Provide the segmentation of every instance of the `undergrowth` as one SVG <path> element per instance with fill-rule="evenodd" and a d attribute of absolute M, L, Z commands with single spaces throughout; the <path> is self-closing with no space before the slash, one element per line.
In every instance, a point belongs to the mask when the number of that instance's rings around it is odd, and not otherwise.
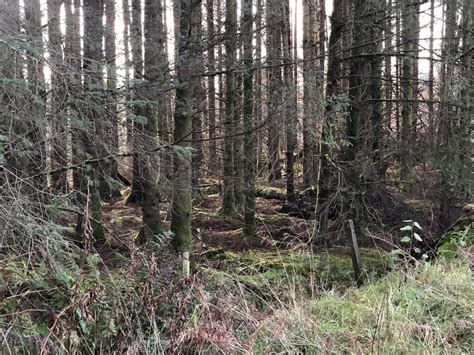
<path fill-rule="evenodd" d="M 0 354 L 75 354 L 114 353 L 143 354 L 200 352 L 215 353 L 286 353 L 351 352 L 472 353 L 474 349 L 474 291 L 468 258 L 461 257 L 422 263 L 396 265 L 391 258 L 372 250 L 363 250 L 365 286 L 357 290 L 354 285 L 350 259 L 345 249 L 314 253 L 302 250 L 272 251 L 256 251 L 238 254 L 219 252 L 200 259 L 196 252 L 192 278 L 183 278 L 181 274 L 181 259 L 167 251 L 168 245 L 148 245 L 144 248 L 131 248 L 126 256 L 116 252 L 105 258 L 103 253 L 92 250 L 86 252 L 69 241 L 67 229 L 52 222 L 41 209 L 31 214 L 30 202 L 26 196 L 20 198 L 4 193 L 1 203 L 2 237 L 0 247 Z"/>
<path fill-rule="evenodd" d="M 0 292 L 0 339 L 2 351 L 7 354 L 29 353 L 100 353 L 127 352 L 131 354 L 197 351 L 213 353 L 324 352 L 430 352 L 473 352 L 474 343 L 471 331 L 474 325 L 474 292 L 469 265 L 464 261 L 426 263 L 413 267 L 391 271 L 377 280 L 373 278 L 360 290 L 351 285 L 349 270 L 342 261 L 339 288 L 335 279 L 325 284 L 324 267 L 319 274 L 316 269 L 325 264 L 324 255 L 317 258 L 301 255 L 243 255 L 241 259 L 231 255 L 214 268 L 209 265 L 190 279 L 183 279 L 179 274 L 179 260 L 161 260 L 154 254 L 138 255 L 133 263 L 125 258 L 121 266 L 112 269 L 104 266 L 99 256 L 94 254 L 88 256 L 81 267 L 58 271 L 41 264 L 30 266 L 13 257 L 3 264 Z M 330 260 L 336 265 L 339 256 Z"/>

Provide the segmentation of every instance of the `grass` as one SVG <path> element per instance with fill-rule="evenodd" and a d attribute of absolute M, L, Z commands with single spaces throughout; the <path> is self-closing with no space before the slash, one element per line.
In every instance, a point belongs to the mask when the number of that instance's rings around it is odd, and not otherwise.
<path fill-rule="evenodd" d="M 402 352 L 415 353 L 472 353 L 474 349 L 474 337 L 471 332 L 474 327 L 474 291 L 471 272 L 467 263 L 459 262 L 427 264 L 406 272 L 392 271 L 380 279 L 360 289 L 352 288 L 346 289 L 342 294 L 333 290 L 326 290 L 320 293 L 317 298 L 298 298 L 294 292 L 292 300 L 279 297 L 279 290 L 273 289 L 273 299 L 264 301 L 265 307 L 257 307 L 261 321 L 255 322 L 255 313 L 245 321 L 247 325 L 253 324 L 254 331 L 248 333 L 243 342 L 247 344 L 246 350 L 256 353 L 285 352 L 293 353 L 297 352 L 314 353 L 324 352 L 339 353 L 398 353 Z M 244 294 L 246 301 L 240 306 L 248 308 L 251 298 Z M 236 314 L 243 315 L 244 311 L 239 309 Z"/>
<path fill-rule="evenodd" d="M 184 280 L 179 273 L 180 262 L 171 255 L 136 255 L 143 261 L 136 265 L 125 259 L 119 267 L 105 268 L 99 255 L 89 255 L 80 269 L 68 266 L 53 270 L 45 265 L 30 267 L 13 257 L 4 263 L 0 286 L 0 343 L 2 353 L 33 353 L 41 347 L 56 353 L 109 353 L 150 354 L 173 351 L 177 353 L 195 352 L 212 353 L 322 353 L 472 353 L 474 349 L 474 291 L 468 259 L 443 260 L 397 268 L 374 250 L 363 250 L 366 285 L 359 289 L 354 286 L 351 263 L 345 249 L 336 249 L 313 255 L 302 251 L 227 253 L 216 254 L 208 264 L 197 264 L 193 277 Z"/>

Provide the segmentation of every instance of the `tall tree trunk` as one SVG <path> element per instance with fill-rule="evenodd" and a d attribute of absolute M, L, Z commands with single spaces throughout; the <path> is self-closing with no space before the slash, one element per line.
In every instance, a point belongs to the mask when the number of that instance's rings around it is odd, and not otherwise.
<path fill-rule="evenodd" d="M 318 179 L 317 188 L 317 210 L 321 213 L 317 213 L 319 220 L 319 229 L 322 231 L 326 229 L 327 223 L 327 212 L 328 206 L 323 210 L 323 203 L 326 203 L 331 192 L 331 182 L 330 162 L 333 156 L 332 149 L 333 145 L 331 143 L 335 138 L 335 134 L 336 110 L 334 106 L 337 104 L 337 97 L 339 93 L 338 86 L 338 82 L 341 76 L 341 50 L 340 43 L 342 39 L 345 25 L 343 16 L 344 6 L 344 0 L 335 0 L 333 4 L 333 11 L 331 17 L 331 32 L 328 45 L 328 60 L 327 79 L 324 119 L 322 125 L 321 147 Z"/>
<path fill-rule="evenodd" d="M 345 156 L 349 166 L 350 178 L 356 189 L 361 187 L 360 183 L 368 180 L 373 180 L 376 175 L 374 169 L 379 163 L 379 151 L 382 139 L 382 119 L 380 103 L 381 95 L 381 75 L 382 57 L 378 55 L 381 48 L 383 19 L 385 6 L 383 2 L 372 0 L 356 0 L 354 10 L 353 44 L 350 63 L 350 87 L 349 91 L 350 97 L 350 106 L 347 127 L 347 136 L 350 146 L 346 148 Z M 378 26 L 369 23 L 368 18 L 374 21 Z"/>
<path fill-rule="evenodd" d="M 316 121 L 318 103 L 316 94 L 319 90 L 317 80 L 318 30 L 317 26 L 318 6 L 317 0 L 305 0 L 303 6 L 303 50 L 304 60 L 303 69 L 304 91 L 303 142 L 303 184 L 306 189 L 314 184 L 316 178 L 313 174 L 315 161 Z"/>
<path fill-rule="evenodd" d="M 108 102 L 106 106 L 107 110 L 107 116 L 110 117 L 107 123 L 107 134 L 110 138 L 111 145 L 109 153 L 116 156 L 119 152 L 118 123 L 117 94 L 116 52 L 115 37 L 115 0 L 106 0 L 105 7 L 106 26 L 104 31 L 105 47 L 105 56 L 107 77 L 106 86 L 108 94 L 107 97 Z M 118 178 L 118 158 L 114 157 L 110 163 L 106 165 L 106 172 L 111 176 L 111 182 L 107 181 L 109 194 L 108 198 L 121 197 Z"/>
<path fill-rule="evenodd" d="M 192 89 L 193 95 L 193 110 L 194 112 L 192 126 L 193 126 L 192 135 L 192 146 L 194 150 L 192 160 L 192 164 L 193 186 L 196 193 L 202 176 L 204 159 L 203 144 L 203 116 L 205 105 L 205 100 L 206 96 L 203 85 L 203 79 L 200 77 L 195 79 L 191 82 L 194 85 Z M 194 18 L 191 19 L 193 28 L 196 32 L 195 35 L 200 43 L 202 40 L 202 24 L 199 19 L 202 19 L 202 10 L 200 6 L 198 13 L 198 9 L 194 9 L 193 14 Z M 199 49 L 195 48 L 194 69 L 196 73 L 203 73 L 204 69 L 202 45 Z M 197 45 L 196 41 L 193 45 Z"/>
<path fill-rule="evenodd" d="M 209 44 L 207 62 L 207 69 L 211 74 L 208 78 L 208 121 L 209 143 L 209 162 L 208 166 L 210 175 L 214 175 L 217 168 L 217 159 L 216 161 L 217 153 L 216 128 L 216 93 L 215 84 L 216 76 L 212 74 L 216 70 L 215 57 L 215 47 L 213 44 Z M 207 34 L 209 43 L 214 43 L 216 34 L 215 30 L 214 5 L 214 0 L 206 0 L 207 18 Z"/>
<path fill-rule="evenodd" d="M 34 50 L 27 52 L 27 77 L 30 91 L 34 98 L 32 105 L 34 114 L 34 119 L 27 124 L 26 130 L 28 139 L 31 143 L 30 153 L 28 157 L 29 163 L 25 170 L 30 176 L 37 176 L 31 184 L 38 189 L 35 191 L 40 191 L 47 187 L 47 182 L 45 178 L 46 168 L 46 129 L 47 125 L 46 118 L 46 90 L 45 85 L 43 55 L 44 49 L 42 36 L 40 0 L 27 0 L 24 2 L 25 12 L 25 27 L 30 43 Z"/>
<path fill-rule="evenodd" d="M 161 1 L 146 0 L 144 10 L 145 14 L 144 31 L 145 36 L 144 49 L 144 96 L 146 102 L 143 113 L 146 118 L 143 135 L 141 150 L 142 194 L 142 201 L 143 227 L 140 234 L 139 242 L 144 242 L 162 232 L 159 203 L 160 199 L 158 184 L 160 177 L 160 155 L 158 137 L 158 120 L 167 119 L 161 113 L 158 119 L 159 108 L 163 106 L 165 95 L 164 88 L 166 84 L 166 69 L 167 59 L 165 55 L 164 41 L 163 10 Z"/>
<path fill-rule="evenodd" d="M 124 113 L 127 130 L 127 145 L 133 145 L 133 123 L 130 110 L 129 111 L 128 103 L 131 98 L 131 85 L 130 81 L 131 79 L 130 72 L 131 68 L 130 51 L 130 25 L 131 21 L 130 16 L 130 7 L 129 0 L 122 0 L 122 8 L 123 16 L 122 20 L 123 26 L 123 44 L 124 54 L 123 52 L 124 60 L 124 92 L 123 99 L 125 103 Z"/>
<path fill-rule="evenodd" d="M 197 88 L 197 81 L 201 80 L 201 73 L 196 73 L 194 60 L 198 56 L 201 49 L 200 37 L 201 17 L 201 0 L 181 0 L 180 13 L 180 36 L 177 67 L 178 84 L 176 90 L 175 129 L 175 135 L 174 139 L 178 146 L 175 150 L 174 165 L 174 181 L 171 227 L 173 234 L 173 244 L 176 249 L 186 251 L 191 248 L 192 240 L 191 226 L 192 212 L 192 180 L 191 155 L 189 139 L 192 134 L 192 121 L 196 116 L 195 107 L 193 100 L 193 88 Z"/>
<path fill-rule="evenodd" d="M 428 88 L 428 110 L 429 108 L 428 117 L 428 142 L 430 145 L 434 144 L 435 140 L 436 125 L 434 103 L 434 34 L 435 12 L 434 13 L 435 5 L 435 0 L 430 0 L 430 28 L 429 51 L 429 65 Z"/>
<path fill-rule="evenodd" d="M 234 92 L 233 96 L 234 106 L 234 112 L 233 116 L 234 126 L 234 189 L 235 205 L 238 211 L 244 206 L 243 182 L 244 160 L 242 128 L 242 86 L 243 82 L 242 69 L 242 55 L 241 36 L 240 34 L 234 39 L 237 43 L 238 53 L 238 58 L 234 67 L 235 72 L 234 77 Z"/>
<path fill-rule="evenodd" d="M 268 84 L 268 145 L 269 167 L 269 181 L 272 182 L 282 178 L 280 164 L 279 148 L 280 146 L 280 135 L 282 120 L 281 110 L 282 94 L 281 89 L 283 85 L 281 65 L 282 58 L 281 53 L 282 35 L 281 31 L 282 27 L 282 18 L 280 1 L 274 0 L 268 0 L 266 12 L 267 36 L 267 64 L 270 68 L 267 70 Z"/>
<path fill-rule="evenodd" d="M 391 52 L 393 52 L 392 45 L 392 17 L 393 11 L 392 0 L 386 0 L 387 12 L 386 10 L 387 16 L 384 26 L 385 37 L 384 46 L 385 44 L 384 73 L 384 88 L 385 108 L 384 106 L 386 119 L 385 117 L 387 127 L 392 127 L 392 108 L 393 110 L 392 100 L 393 96 L 392 95 L 393 86 L 392 79 L 392 57 Z M 383 175 L 385 173 L 382 171 L 379 172 Z"/>
<path fill-rule="evenodd" d="M 51 179 L 52 189 L 58 191 L 65 191 L 67 187 L 67 176 L 66 171 L 60 169 L 67 165 L 67 120 L 65 120 L 65 103 L 64 86 L 62 80 L 63 61 L 62 44 L 63 40 L 60 28 L 60 8 L 63 0 L 47 0 L 48 28 L 48 39 L 49 61 L 52 67 L 51 74 L 51 85 L 49 118 L 51 135 L 50 141 L 51 149 L 51 159 L 52 171 L 59 169 L 59 173 L 52 174 Z"/>
<path fill-rule="evenodd" d="M 439 144 L 439 156 L 437 160 L 441 163 L 440 219 L 442 224 L 447 226 L 454 222 L 451 212 L 452 204 L 456 202 L 458 195 L 455 190 L 457 182 L 456 178 L 459 162 L 458 158 L 459 150 L 455 136 L 456 115 L 454 108 L 454 89 L 456 77 L 455 67 L 458 54 L 458 48 L 456 34 L 457 22 L 456 17 L 458 1 L 454 0 L 446 0 L 446 8 L 445 31 L 442 46 L 442 51 L 441 56 L 443 60 L 440 72 L 440 91 Z"/>
<path fill-rule="evenodd" d="M 133 90 L 134 100 L 141 100 L 143 95 L 141 81 L 143 78 L 143 65 L 142 32 L 142 15 L 141 0 L 132 0 L 132 13 L 131 36 L 131 41 L 134 77 Z M 126 203 L 133 203 L 140 202 L 142 198 L 141 173 L 141 167 L 139 147 L 143 132 L 142 115 L 143 117 L 143 108 L 140 104 L 136 104 L 134 108 L 132 127 L 133 141 L 132 147 L 133 153 L 133 167 L 132 188 Z"/>
<path fill-rule="evenodd" d="M 256 133 L 256 143 L 257 147 L 256 158 L 256 175 L 259 175 L 264 168 L 263 151 L 263 113 L 262 106 L 263 108 L 262 85 L 263 85 L 262 78 L 262 67 L 261 69 L 262 61 L 262 36 L 263 30 L 262 26 L 263 12 L 263 7 L 262 0 L 256 0 L 255 28 L 256 34 L 256 44 L 254 65 L 256 69 L 255 74 L 254 103 L 254 108 L 255 124 L 257 132 Z"/>
<path fill-rule="evenodd" d="M 234 176 L 234 135 L 235 121 L 234 114 L 235 96 L 234 98 L 235 88 L 235 75 L 233 69 L 236 59 L 236 44 L 235 40 L 237 33 L 237 7 L 236 0 L 226 0 L 225 44 L 226 54 L 226 81 L 225 104 L 225 110 L 224 133 L 225 137 L 224 150 L 224 162 L 223 203 L 222 212 L 226 215 L 231 215 L 235 213 Z"/>
<path fill-rule="evenodd" d="M 290 22 L 290 13 L 288 0 L 284 0 L 282 5 L 283 17 L 283 37 L 282 35 L 283 47 L 284 75 L 284 97 L 283 97 L 286 107 L 285 106 L 286 140 L 286 185 L 287 201 L 291 203 L 295 203 L 296 199 L 294 183 L 294 151 L 296 146 L 297 136 L 297 125 L 296 108 L 294 98 L 294 93 L 297 89 L 294 85 L 295 81 L 293 76 L 294 72 L 292 61 L 293 57 L 291 52 L 292 48 L 292 36 Z"/>
<path fill-rule="evenodd" d="M 415 82 L 415 66 L 416 46 L 417 40 L 416 35 L 417 31 L 415 27 L 418 22 L 417 6 L 414 5 L 414 0 L 402 0 L 402 25 L 401 34 L 403 42 L 403 53 L 401 73 L 401 88 L 403 101 L 401 111 L 401 148 L 400 163 L 401 167 L 400 174 L 400 178 L 402 182 L 410 182 L 413 178 L 414 170 L 414 160 L 412 148 L 414 143 L 414 137 L 413 133 L 414 127 L 414 102 L 416 93 L 414 88 Z"/>
<path fill-rule="evenodd" d="M 2 79 L 2 90 L 0 94 L 0 102 L 2 109 L 2 118 L 0 121 L 0 131 L 7 133 L 6 150 L 4 153 L 6 164 L 9 170 L 13 172 L 15 176 L 22 176 L 27 164 L 24 153 L 26 142 L 23 138 L 28 128 L 25 125 L 25 121 L 18 111 L 20 98 L 18 94 L 18 87 L 12 82 L 23 80 L 23 63 L 21 52 L 13 49 L 11 44 L 16 44 L 20 36 L 20 9 L 18 0 L 13 0 L 0 3 L 0 30 L 2 34 L 2 40 L 0 43 L 0 77 L 6 80 L 5 84 Z"/>
<path fill-rule="evenodd" d="M 102 224 L 100 197 L 98 183 L 99 167 L 97 163 L 88 162 L 88 157 L 99 158 L 104 148 L 97 143 L 97 135 L 101 136 L 103 126 L 102 103 L 91 99 L 102 95 L 103 86 L 102 69 L 103 54 L 102 49 L 103 26 L 102 22 L 103 14 L 103 0 L 84 0 L 83 6 L 84 20 L 84 35 L 83 64 L 84 86 L 90 100 L 82 107 L 81 114 L 83 126 L 78 129 L 80 146 L 77 150 L 78 160 L 83 164 L 79 169 L 80 178 L 79 187 L 81 195 L 81 201 L 84 212 L 78 219 L 78 229 L 84 237 L 85 247 L 89 247 L 86 242 L 90 242 L 89 227 L 90 222 L 95 245 L 102 245 L 105 241 L 105 230 Z"/>
<path fill-rule="evenodd" d="M 72 162 L 75 166 L 81 163 L 80 158 L 81 143 L 79 134 L 82 121 L 80 113 L 81 108 L 80 106 L 81 96 L 83 93 L 81 89 L 82 85 L 82 71 L 80 28 L 80 22 L 81 0 L 66 0 L 65 4 L 66 26 L 65 51 L 65 62 L 71 72 L 68 81 L 68 99 L 69 113 L 68 118 L 70 123 L 72 140 Z M 81 179 L 81 169 L 73 169 L 73 185 L 75 189 L 80 189 Z"/>
<path fill-rule="evenodd" d="M 255 168 L 256 164 L 255 149 L 255 129 L 253 113 L 253 67 L 252 59 L 253 55 L 252 51 L 253 27 L 252 14 L 253 0 L 244 0 L 242 5 L 243 11 L 242 37 L 243 45 L 243 63 L 244 67 L 243 90 L 243 97 L 244 101 L 243 108 L 243 127 L 245 132 L 244 139 L 244 152 L 245 156 L 244 167 L 244 194 L 245 198 L 244 215 L 244 235 L 251 237 L 255 236 L 256 231 L 255 210 L 256 212 L 255 189 Z"/>
<path fill-rule="evenodd" d="M 468 0 L 464 0 L 462 6 L 461 35 L 462 40 L 461 51 L 462 60 L 461 77 L 464 82 L 460 94 L 461 107 L 459 121 L 460 143 L 459 156 L 460 154 L 459 183 L 460 187 L 459 195 L 464 201 L 472 201 L 474 180 L 473 175 L 472 162 L 473 143 L 472 136 L 474 127 L 472 123 L 472 118 L 474 94 L 474 57 L 472 54 L 474 47 L 474 3 Z"/>

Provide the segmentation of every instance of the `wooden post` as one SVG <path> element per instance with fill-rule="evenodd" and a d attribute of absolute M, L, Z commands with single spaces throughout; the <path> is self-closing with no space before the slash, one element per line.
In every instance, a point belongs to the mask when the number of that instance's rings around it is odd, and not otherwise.
<path fill-rule="evenodd" d="M 347 236 L 349 241 L 352 261 L 354 272 L 355 280 L 358 287 L 362 286 L 361 269 L 360 253 L 357 241 L 354 224 L 353 220 L 349 218 L 347 226 Z"/>
<path fill-rule="evenodd" d="M 190 268 L 189 251 L 188 253 L 187 251 L 183 253 L 183 263 L 182 265 L 183 269 L 183 273 L 184 277 L 188 278 L 190 275 Z"/>

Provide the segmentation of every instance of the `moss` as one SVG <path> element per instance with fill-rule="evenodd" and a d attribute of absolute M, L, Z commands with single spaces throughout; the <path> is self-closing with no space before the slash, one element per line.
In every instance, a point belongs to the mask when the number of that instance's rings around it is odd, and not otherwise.
<path fill-rule="evenodd" d="M 291 287 L 302 296 L 315 293 L 325 289 L 334 288 L 338 290 L 343 290 L 354 285 L 352 262 L 348 250 L 340 248 L 318 253 L 294 252 L 278 252 L 252 251 L 239 254 L 227 252 L 219 254 L 217 261 L 206 267 L 206 272 L 212 274 L 216 282 L 220 284 L 230 280 L 243 283 L 252 288 L 252 293 L 258 288 L 260 293 L 273 293 L 275 297 L 287 298 Z M 374 250 L 361 249 L 363 268 L 366 279 L 373 280 L 386 273 L 388 269 L 386 260 Z"/>

